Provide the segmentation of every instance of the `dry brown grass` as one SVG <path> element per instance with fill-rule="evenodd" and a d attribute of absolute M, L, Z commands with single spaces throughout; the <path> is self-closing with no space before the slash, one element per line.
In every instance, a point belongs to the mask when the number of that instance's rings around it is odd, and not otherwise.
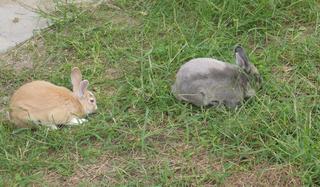
<path fill-rule="evenodd" d="M 302 183 L 299 177 L 295 176 L 297 171 L 293 166 L 287 165 L 278 165 L 258 164 L 247 170 L 241 171 L 229 171 L 223 166 L 229 162 L 235 163 L 236 161 L 227 160 L 215 157 L 203 148 L 195 147 L 182 142 L 178 143 L 171 142 L 170 144 L 156 145 L 156 154 L 148 154 L 137 151 L 133 151 L 129 154 L 116 154 L 111 152 L 107 152 L 92 163 L 82 164 L 78 163 L 74 169 L 73 175 L 67 177 L 51 171 L 46 171 L 44 175 L 45 182 L 50 186 L 61 186 L 94 185 L 115 185 L 126 184 L 130 181 L 135 180 L 144 185 L 151 185 L 158 181 L 161 173 L 157 173 L 158 168 L 168 167 L 171 175 L 167 177 L 170 185 L 170 181 L 183 181 L 190 186 L 197 186 L 201 185 L 208 186 L 214 186 L 218 185 L 227 186 L 301 186 Z M 214 173 L 219 173 L 226 176 L 229 172 L 230 176 L 219 181 L 211 175 Z M 154 178 L 145 178 L 145 176 L 154 176 Z"/>
<path fill-rule="evenodd" d="M 289 186 L 302 186 L 302 182 L 300 178 L 299 177 L 294 174 L 296 174 L 296 170 L 293 166 L 287 165 L 273 165 L 262 164 L 254 166 L 252 169 L 245 171 L 237 172 L 233 174 L 225 181 L 224 186 Z"/>

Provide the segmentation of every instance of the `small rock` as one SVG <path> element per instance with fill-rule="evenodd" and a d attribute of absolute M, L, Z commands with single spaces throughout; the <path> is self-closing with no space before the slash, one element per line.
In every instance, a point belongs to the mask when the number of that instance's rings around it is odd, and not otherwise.
<path fill-rule="evenodd" d="M 15 17 L 12 22 L 14 23 L 18 23 L 19 22 L 19 18 L 17 17 Z"/>

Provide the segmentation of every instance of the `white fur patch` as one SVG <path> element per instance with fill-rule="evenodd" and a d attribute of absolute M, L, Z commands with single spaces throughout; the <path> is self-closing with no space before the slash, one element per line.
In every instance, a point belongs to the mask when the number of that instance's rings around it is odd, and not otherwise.
<path fill-rule="evenodd" d="M 52 130 L 57 130 L 59 128 L 55 125 L 48 125 L 48 127 Z"/>
<path fill-rule="evenodd" d="M 72 118 L 69 122 L 68 125 L 80 125 L 88 121 L 87 119 L 76 118 Z"/>

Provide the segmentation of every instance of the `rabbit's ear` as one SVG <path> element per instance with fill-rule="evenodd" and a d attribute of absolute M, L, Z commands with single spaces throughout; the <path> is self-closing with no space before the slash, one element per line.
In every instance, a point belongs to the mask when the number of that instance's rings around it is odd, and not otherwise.
<path fill-rule="evenodd" d="M 241 46 L 237 46 L 235 49 L 236 63 L 243 69 L 248 73 L 249 71 L 250 73 L 250 63 L 242 47 Z"/>
<path fill-rule="evenodd" d="M 80 83 L 82 80 L 82 75 L 80 69 L 78 67 L 74 67 L 72 70 L 71 75 L 71 79 L 73 87 L 73 92 L 75 93 L 79 92 L 79 89 Z"/>
<path fill-rule="evenodd" d="M 89 81 L 88 80 L 84 80 L 80 82 L 80 87 L 79 88 L 78 95 L 79 97 L 83 97 L 85 92 L 87 91 L 87 88 L 89 84 Z"/>

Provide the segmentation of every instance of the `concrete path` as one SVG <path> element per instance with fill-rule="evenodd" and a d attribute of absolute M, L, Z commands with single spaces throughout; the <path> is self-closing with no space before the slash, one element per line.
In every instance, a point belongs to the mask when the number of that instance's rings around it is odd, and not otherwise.
<path fill-rule="evenodd" d="M 35 12 L 40 9 L 45 11 L 49 11 L 53 10 L 55 5 L 53 0 L 0 0 L 0 54 L 3 53 L 21 43 L 24 42 L 33 36 L 35 32 L 41 29 L 48 27 L 50 21 L 43 18 Z M 83 2 L 96 2 L 99 0 L 76 0 L 68 2 L 74 2 L 78 3 Z M 65 0 L 60 2 L 66 2 Z"/>
<path fill-rule="evenodd" d="M 42 18 L 36 13 L 35 13 L 33 8 L 36 8 L 37 1 L 28 0 L 23 3 L 17 1 L 9 0 L 0 0 L 0 53 L 2 53 L 22 42 L 23 42 L 32 37 L 35 31 L 48 26 L 48 20 Z"/>

